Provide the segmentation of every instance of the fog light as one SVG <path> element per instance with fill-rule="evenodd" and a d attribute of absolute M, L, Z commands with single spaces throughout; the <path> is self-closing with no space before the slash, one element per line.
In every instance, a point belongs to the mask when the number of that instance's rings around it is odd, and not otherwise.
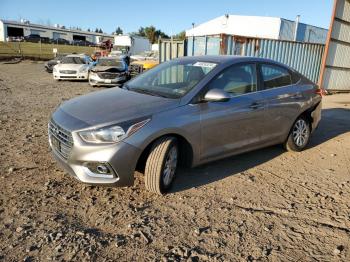
<path fill-rule="evenodd" d="M 84 163 L 84 166 L 88 168 L 91 172 L 96 174 L 111 175 L 113 174 L 112 170 L 109 165 L 108 163 L 98 162 L 87 162 L 89 163 Z"/>
<path fill-rule="evenodd" d="M 102 174 L 106 174 L 110 173 L 109 168 L 107 166 L 103 165 L 98 165 L 96 169 L 97 169 L 98 172 Z"/>

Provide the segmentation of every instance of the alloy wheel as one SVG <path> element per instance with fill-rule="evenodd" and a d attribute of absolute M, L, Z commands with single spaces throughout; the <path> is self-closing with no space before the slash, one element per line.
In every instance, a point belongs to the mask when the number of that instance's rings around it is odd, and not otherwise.
<path fill-rule="evenodd" d="M 298 119 L 300 120 L 297 120 L 294 126 L 292 134 L 294 143 L 299 147 L 303 147 L 307 142 L 309 135 L 309 131 L 307 122 L 303 119 Z"/>
<path fill-rule="evenodd" d="M 162 178 L 163 182 L 163 184 L 167 187 L 170 185 L 174 177 L 176 170 L 177 165 L 178 151 L 176 146 L 173 146 L 169 151 L 167 155 L 166 160 L 164 166 Z"/>

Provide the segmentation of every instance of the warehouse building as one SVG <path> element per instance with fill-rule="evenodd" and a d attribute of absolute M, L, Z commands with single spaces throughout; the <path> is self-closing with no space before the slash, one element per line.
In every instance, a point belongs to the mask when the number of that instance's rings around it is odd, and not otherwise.
<path fill-rule="evenodd" d="M 350 81 L 349 83 L 350 75 L 350 0 L 334 0 L 334 4 L 330 28 L 326 45 L 326 48 L 321 70 L 321 79 L 320 86 L 330 91 L 339 91 L 350 92 Z"/>
<path fill-rule="evenodd" d="M 325 44 L 328 30 L 326 29 L 306 24 L 299 22 L 299 15 L 295 21 L 293 21 L 281 18 L 273 17 L 245 16 L 235 15 L 224 15 L 194 27 L 192 29 L 186 30 L 186 37 L 214 36 L 223 34 L 237 36 L 253 38 L 259 38 L 303 42 L 312 43 Z"/>
<path fill-rule="evenodd" d="M 113 41 L 113 35 L 108 34 L 91 32 L 78 30 L 67 29 L 62 26 L 57 25 L 53 26 L 48 26 L 36 24 L 32 24 L 30 21 L 22 19 L 20 22 L 16 21 L 0 20 L 0 41 L 6 42 L 12 38 L 21 38 L 33 34 L 35 34 L 55 40 L 60 39 L 58 38 L 64 39 L 70 42 L 77 40 L 86 41 L 97 44 L 108 39 Z"/>

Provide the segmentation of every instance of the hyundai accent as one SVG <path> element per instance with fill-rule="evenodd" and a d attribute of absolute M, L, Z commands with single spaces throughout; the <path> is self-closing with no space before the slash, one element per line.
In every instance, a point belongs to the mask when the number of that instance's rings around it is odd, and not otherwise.
<path fill-rule="evenodd" d="M 282 64 L 267 59 L 231 56 L 203 56 L 179 58 L 162 64 L 125 83 L 122 88 L 113 88 L 77 97 L 63 103 L 53 114 L 49 124 L 49 141 L 54 156 L 71 175 L 83 182 L 93 184 L 109 184 L 117 186 L 133 186 L 135 169 L 144 172 L 146 189 L 159 194 L 167 192 L 173 183 L 179 164 L 192 167 L 218 159 L 277 144 L 283 144 L 288 151 L 301 151 L 306 147 L 321 118 L 321 107 L 322 93 L 318 86 L 294 70 Z"/>

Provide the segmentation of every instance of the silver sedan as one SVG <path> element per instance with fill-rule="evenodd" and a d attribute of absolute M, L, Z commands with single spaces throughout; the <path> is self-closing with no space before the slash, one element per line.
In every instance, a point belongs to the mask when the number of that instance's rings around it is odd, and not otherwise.
<path fill-rule="evenodd" d="M 75 98 L 62 104 L 53 114 L 49 126 L 49 140 L 55 157 L 71 175 L 83 182 L 95 184 L 111 184 L 117 186 L 133 186 L 135 168 L 145 173 L 145 185 L 148 190 L 160 194 L 164 193 L 172 186 L 179 165 L 195 166 L 218 159 L 277 144 L 283 144 L 287 150 L 300 151 L 306 147 L 320 120 L 322 94 L 318 86 L 294 70 L 282 64 L 267 59 L 227 56 L 203 56 L 182 58 L 163 63 L 128 82 L 121 88 L 114 88 L 96 92 Z"/>

